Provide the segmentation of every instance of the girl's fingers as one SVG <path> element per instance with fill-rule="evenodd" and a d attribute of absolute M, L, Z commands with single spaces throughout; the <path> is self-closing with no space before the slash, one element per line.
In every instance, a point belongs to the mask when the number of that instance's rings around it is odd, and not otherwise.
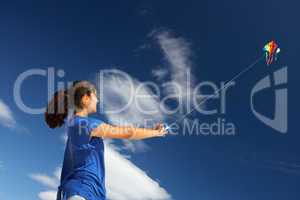
<path fill-rule="evenodd" d="M 161 136 L 165 136 L 167 133 L 167 131 L 163 125 L 160 130 L 160 134 Z"/>
<path fill-rule="evenodd" d="M 163 124 L 161 123 L 157 123 L 159 124 L 156 124 L 155 128 L 156 130 L 160 130 L 163 126 Z"/>
<path fill-rule="evenodd" d="M 167 130 L 165 128 L 164 124 L 160 123 L 155 126 L 155 130 L 159 131 L 158 132 L 158 136 L 165 136 L 167 134 Z"/>

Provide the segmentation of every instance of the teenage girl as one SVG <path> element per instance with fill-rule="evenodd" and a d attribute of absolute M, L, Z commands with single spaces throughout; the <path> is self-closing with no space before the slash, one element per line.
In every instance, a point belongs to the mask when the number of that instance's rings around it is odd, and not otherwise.
<path fill-rule="evenodd" d="M 135 140 L 139 140 L 152 137 L 158 137 L 165 136 L 167 132 L 162 124 L 157 124 L 154 129 L 147 129 L 128 126 L 113 126 L 103 122 L 99 119 L 89 117 L 89 114 L 97 112 L 97 106 L 98 100 L 95 86 L 91 83 L 87 81 L 75 81 L 72 87 L 64 91 L 57 91 L 47 107 L 45 114 L 45 121 L 50 128 L 60 127 L 64 125 L 67 129 L 68 136 L 61 175 L 60 183 L 57 194 L 57 200 L 106 200 L 105 177 L 104 154 L 104 147 L 103 138 L 114 138 Z M 71 109 L 75 112 L 69 113 Z"/>

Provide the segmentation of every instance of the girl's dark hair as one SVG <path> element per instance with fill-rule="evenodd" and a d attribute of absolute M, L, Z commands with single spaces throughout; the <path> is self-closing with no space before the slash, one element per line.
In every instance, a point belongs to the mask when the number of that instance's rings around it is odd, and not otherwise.
<path fill-rule="evenodd" d="M 55 92 L 53 97 L 49 103 L 45 112 L 45 113 L 44 117 L 47 124 L 50 128 L 54 128 L 61 127 L 64 123 L 65 119 L 68 115 L 69 109 L 72 108 L 76 110 L 77 109 L 81 109 L 82 105 L 81 100 L 84 95 L 89 95 L 90 97 L 91 93 L 96 93 L 96 89 L 94 85 L 87 81 L 81 80 L 79 81 L 74 81 L 72 87 L 68 89 Z"/>

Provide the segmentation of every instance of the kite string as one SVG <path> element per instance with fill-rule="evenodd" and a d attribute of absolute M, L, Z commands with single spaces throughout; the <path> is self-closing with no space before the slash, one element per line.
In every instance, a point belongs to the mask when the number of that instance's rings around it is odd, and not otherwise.
<path fill-rule="evenodd" d="M 247 72 L 255 66 L 264 56 L 261 56 L 252 63 L 247 67 L 243 70 L 238 73 L 230 80 L 225 83 L 224 86 L 217 90 L 214 94 L 207 96 L 206 97 L 208 98 L 203 98 L 202 101 L 199 102 L 198 106 L 202 105 L 203 104 L 208 100 L 211 98 L 215 97 L 215 95 L 224 89 L 231 83 L 235 80 L 239 78 L 242 75 Z M 196 108 L 193 108 L 192 110 L 184 115 L 179 119 L 175 120 L 169 127 L 170 127 L 177 122 L 179 122 L 183 120 L 187 116 L 196 110 Z"/>

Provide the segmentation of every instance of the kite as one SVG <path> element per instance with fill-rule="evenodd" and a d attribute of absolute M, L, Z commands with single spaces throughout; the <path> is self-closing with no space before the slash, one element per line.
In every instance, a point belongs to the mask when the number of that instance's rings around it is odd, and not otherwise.
<path fill-rule="evenodd" d="M 276 62 L 277 58 L 278 53 L 279 55 L 280 49 L 276 43 L 274 42 L 276 41 L 271 41 L 265 45 L 263 49 L 264 53 L 265 51 L 265 56 L 267 65 L 273 64 L 272 63 L 274 60 L 274 58 Z"/>

